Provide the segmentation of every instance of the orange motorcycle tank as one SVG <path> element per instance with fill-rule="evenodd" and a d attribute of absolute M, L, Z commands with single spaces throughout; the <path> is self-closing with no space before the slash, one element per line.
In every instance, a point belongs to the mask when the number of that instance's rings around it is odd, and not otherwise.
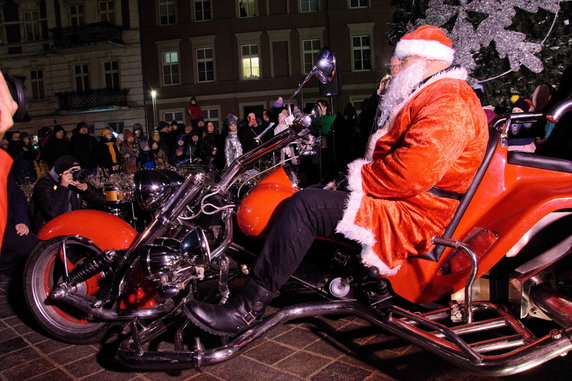
<path fill-rule="evenodd" d="M 239 227 L 243 233 L 249 236 L 259 238 L 265 237 L 273 222 L 287 199 L 297 192 L 296 180 L 291 170 L 281 167 L 272 172 L 257 184 L 247 195 L 241 202 L 237 212 L 237 222 Z"/>

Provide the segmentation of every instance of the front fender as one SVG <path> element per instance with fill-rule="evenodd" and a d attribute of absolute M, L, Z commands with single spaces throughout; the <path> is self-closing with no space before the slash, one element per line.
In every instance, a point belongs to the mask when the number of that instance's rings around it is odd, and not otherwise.
<path fill-rule="evenodd" d="M 118 217 L 105 212 L 94 210 L 85 209 L 69 212 L 61 215 L 50 221 L 39 230 L 38 237 L 42 240 L 47 240 L 58 236 L 73 235 L 78 235 L 92 240 L 95 245 L 102 250 L 121 249 L 127 249 L 138 233 L 135 229 L 126 222 Z"/>

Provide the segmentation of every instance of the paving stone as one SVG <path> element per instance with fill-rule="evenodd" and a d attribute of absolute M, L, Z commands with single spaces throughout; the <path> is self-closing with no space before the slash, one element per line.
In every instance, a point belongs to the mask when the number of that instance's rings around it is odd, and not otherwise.
<path fill-rule="evenodd" d="M 96 352 L 89 346 L 81 346 L 76 346 L 71 347 L 58 351 L 54 352 L 49 355 L 50 358 L 59 364 L 64 365 L 89 356 L 95 357 Z"/>
<path fill-rule="evenodd" d="M 175 371 L 177 370 L 167 372 L 161 371 L 163 372 L 145 372 L 144 377 L 147 379 L 155 381 L 171 381 L 186 380 L 194 377 L 200 374 L 200 372 L 194 369 L 187 369 L 185 370 L 181 370 Z"/>
<path fill-rule="evenodd" d="M 104 368 L 104 370 L 81 379 L 84 381 L 129 381 L 140 377 L 136 373 L 130 372 L 120 372 L 110 371 Z"/>
<path fill-rule="evenodd" d="M 25 324 L 21 324 L 14 327 L 14 329 L 19 333 L 23 335 L 24 334 L 32 332 L 35 332 L 32 328 Z"/>
<path fill-rule="evenodd" d="M 46 359 L 42 358 L 35 360 L 3 372 L 4 377 L 8 380 L 20 381 L 29 379 L 55 369 L 55 366 Z"/>
<path fill-rule="evenodd" d="M 54 370 L 35 377 L 29 380 L 32 381 L 72 381 L 75 379 L 59 369 L 54 369 Z"/>
<path fill-rule="evenodd" d="M 35 344 L 43 342 L 50 339 L 44 335 L 35 331 L 33 331 L 23 335 L 24 339 L 29 342 L 33 344 Z"/>
<path fill-rule="evenodd" d="M 265 336 L 265 338 L 271 339 L 281 335 L 284 333 L 289 331 L 295 328 L 293 325 L 289 324 L 284 324 L 273 328 L 273 329 L 268 332 Z"/>
<path fill-rule="evenodd" d="M 72 347 L 72 345 L 51 339 L 46 341 L 36 344 L 36 347 L 46 354 L 49 354 L 59 350 L 61 350 L 65 348 Z"/>
<path fill-rule="evenodd" d="M 275 342 L 265 342 L 249 351 L 245 353 L 245 356 L 255 359 L 266 364 L 271 365 L 285 358 L 294 352 L 294 350 L 279 344 Z"/>
<path fill-rule="evenodd" d="M 356 381 L 363 380 L 371 374 L 371 372 L 360 368 L 354 367 L 350 365 L 339 362 L 335 362 L 324 369 L 317 374 L 311 377 L 311 381 L 344 381 L 349 380 Z"/>
<path fill-rule="evenodd" d="M 38 357 L 38 353 L 33 349 L 29 347 L 24 347 L 24 348 L 14 351 L 5 354 L 0 356 L 0 370 L 4 370 L 18 366 L 22 364 Z"/>
<path fill-rule="evenodd" d="M 318 339 L 318 336 L 313 332 L 308 329 L 298 327 L 283 334 L 273 339 L 297 348 L 302 348 L 314 342 Z"/>
<path fill-rule="evenodd" d="M 331 359 L 327 359 L 305 352 L 297 352 L 274 365 L 283 370 L 296 375 L 300 377 L 305 378 L 314 373 L 332 361 Z"/>
<path fill-rule="evenodd" d="M 248 359 L 242 356 L 240 356 L 230 360 L 207 368 L 208 373 L 227 381 L 240 381 L 245 380 L 268 381 L 274 381 L 285 374 L 277 370 L 253 360 Z"/>
<path fill-rule="evenodd" d="M 10 305 L 11 304 L 4 304 L 0 306 L 0 319 L 6 318 L 11 316 L 15 313 Z"/>
<path fill-rule="evenodd" d="M 96 356 L 93 356 L 79 360 L 75 362 L 65 365 L 64 368 L 75 377 L 82 377 L 90 375 L 100 371 L 102 369 L 101 365 L 97 361 Z"/>
<path fill-rule="evenodd" d="M 323 335 L 317 342 L 316 342 L 306 347 L 305 350 L 313 352 L 327 357 L 334 358 L 339 358 L 343 356 L 350 351 L 341 344 L 336 342 L 330 337 Z"/>
<path fill-rule="evenodd" d="M 8 340 L 18 336 L 19 335 L 10 328 L 5 328 L 0 330 L 0 342 Z"/>
<path fill-rule="evenodd" d="M 10 339 L 0 342 L 0 355 L 1 355 L 23 348 L 27 346 L 27 344 L 22 338 L 18 337 L 15 337 Z"/>
<path fill-rule="evenodd" d="M 196 375 L 188 379 L 188 380 L 197 381 L 218 381 L 222 380 L 222 379 L 206 373 L 200 373 Z"/>
<path fill-rule="evenodd" d="M 6 318 L 3 321 L 7 326 L 12 327 L 16 327 L 17 325 L 24 324 L 23 322 L 18 316 L 14 315 Z"/>

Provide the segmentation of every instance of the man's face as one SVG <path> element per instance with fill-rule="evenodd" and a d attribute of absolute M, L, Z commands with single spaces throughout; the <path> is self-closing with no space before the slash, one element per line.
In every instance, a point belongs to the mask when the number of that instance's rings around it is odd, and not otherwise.
<path fill-rule="evenodd" d="M 111 132 L 107 132 L 105 135 L 105 139 L 108 141 L 111 141 L 113 136 Z"/>
<path fill-rule="evenodd" d="M 82 126 L 79 131 L 80 134 L 88 134 L 89 131 L 88 130 L 87 126 Z"/>
<path fill-rule="evenodd" d="M 390 71 L 391 76 L 395 77 L 399 72 L 401 69 L 403 65 L 401 61 L 397 57 L 393 56 L 394 57 L 391 57 L 389 65 Z"/>
<path fill-rule="evenodd" d="M 60 130 L 56 132 L 56 138 L 61 139 L 63 139 L 64 135 L 64 131 Z"/>
<path fill-rule="evenodd" d="M 20 139 L 20 133 L 16 132 L 14 133 L 13 134 L 11 140 L 14 141 L 19 141 Z"/>

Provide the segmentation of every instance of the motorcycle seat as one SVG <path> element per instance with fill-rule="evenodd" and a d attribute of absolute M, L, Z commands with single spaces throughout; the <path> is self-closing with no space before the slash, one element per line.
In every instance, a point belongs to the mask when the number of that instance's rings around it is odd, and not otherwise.
<path fill-rule="evenodd" d="M 507 160 L 509 164 L 517 165 L 560 172 L 572 173 L 572 161 L 564 159 L 542 156 L 533 153 L 513 151 L 509 151 Z"/>
<path fill-rule="evenodd" d="M 461 196 L 459 204 L 449 224 L 440 238 L 450 238 L 454 232 L 462 218 L 466 210 L 481 182 L 494 154 L 498 141 L 499 132 L 494 127 L 489 127 L 489 139 L 483 160 L 476 173 L 471 184 L 465 193 Z M 446 247 L 443 245 L 436 245 L 433 250 L 427 253 L 413 257 L 438 262 Z"/>

